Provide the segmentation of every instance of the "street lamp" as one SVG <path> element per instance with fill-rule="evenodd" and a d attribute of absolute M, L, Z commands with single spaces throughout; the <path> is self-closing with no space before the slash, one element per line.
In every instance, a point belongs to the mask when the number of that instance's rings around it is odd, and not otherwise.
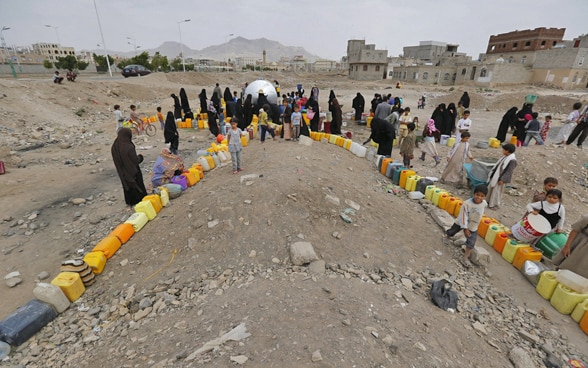
<path fill-rule="evenodd" d="M 181 21 L 175 22 L 179 25 L 178 26 L 180 41 L 180 47 L 182 64 L 183 68 L 183 72 L 185 72 L 185 64 L 184 57 L 182 40 L 181 27 L 180 28 L 181 23 L 191 22 L 191 19 L 186 19 Z"/>
<path fill-rule="evenodd" d="M 100 20 L 99 15 L 96 4 L 96 0 L 93 0 L 93 2 L 98 23 L 100 33 L 103 47 L 104 47 L 104 50 L 110 77 L 112 77 L 112 71 L 109 58 L 107 51 L 102 29 Z"/>
<path fill-rule="evenodd" d="M 7 50 L 7 46 L 3 35 L 3 31 L 11 29 L 9 28 L 11 27 L 3 26 L 0 30 L 0 39 L 1 45 L 4 51 L 8 57 L 8 61 L 12 71 L 14 78 L 18 78 L 17 77 L 16 71 L 12 62 L 12 58 Z"/>
<path fill-rule="evenodd" d="M 136 45 L 136 40 L 134 38 L 130 37 L 126 37 L 127 39 L 133 41 L 131 42 L 126 42 L 134 47 L 134 53 L 136 57 L 137 55 L 137 49 L 141 47 Z"/>
<path fill-rule="evenodd" d="M 225 45 L 228 41 L 228 38 L 234 36 L 234 34 L 232 33 L 225 36 Z M 225 58 L 225 67 L 224 69 L 225 71 L 228 70 L 228 58 Z"/>
<path fill-rule="evenodd" d="M 58 31 L 58 27 L 56 26 L 49 25 L 45 25 L 45 27 L 52 28 L 56 29 L 55 30 L 58 42 L 59 47 L 61 45 Z"/>

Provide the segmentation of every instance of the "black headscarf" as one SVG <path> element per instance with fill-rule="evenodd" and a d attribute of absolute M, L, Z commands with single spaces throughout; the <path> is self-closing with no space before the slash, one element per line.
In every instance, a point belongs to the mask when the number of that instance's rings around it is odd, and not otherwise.
<path fill-rule="evenodd" d="M 450 135 L 452 132 L 454 130 L 457 116 L 457 109 L 454 103 L 450 103 L 447 107 L 447 112 L 448 120 L 446 123 L 445 131 L 442 130 L 442 134 L 446 135 Z"/>
<path fill-rule="evenodd" d="M 174 102 L 174 112 L 173 114 L 177 120 L 182 118 L 182 114 L 181 113 L 182 107 L 178 98 L 175 94 L 172 93 L 171 96 L 173 98 Z"/>
<path fill-rule="evenodd" d="M 248 94 L 245 99 L 245 100 L 243 104 L 243 112 L 245 120 L 244 123 L 245 127 L 249 126 L 251 123 L 253 115 L 252 95 Z"/>
<path fill-rule="evenodd" d="M 229 88 L 230 87 L 226 87 L 224 91 L 223 96 L 225 103 L 229 101 L 233 101 L 233 97 Z"/>
<path fill-rule="evenodd" d="M 459 101 L 460 103 L 461 101 L 462 105 L 465 109 L 468 109 L 470 105 L 470 98 L 467 92 L 464 92 Z"/>
<path fill-rule="evenodd" d="M 169 143 L 173 141 L 175 137 L 179 136 L 175 120 L 174 115 L 172 112 L 168 111 L 166 118 L 164 129 L 164 133 L 165 143 Z"/>
<path fill-rule="evenodd" d="M 268 98 L 267 100 L 267 96 L 262 92 L 263 93 L 259 93 L 255 107 L 254 111 L 253 112 L 254 114 L 258 114 L 260 109 L 264 107 L 262 106 L 266 104 L 270 105 Z"/>
<path fill-rule="evenodd" d="M 234 117 L 237 119 L 238 123 L 237 125 L 239 129 L 243 130 L 247 127 L 244 114 L 244 110 L 241 99 L 238 99 L 235 106 L 235 112 Z"/>
<path fill-rule="evenodd" d="M 332 101 L 337 98 L 333 90 L 330 90 L 328 101 L 328 108 L 329 112 L 333 113 Z"/>
<path fill-rule="evenodd" d="M 392 124 L 386 120 L 377 118 L 373 118 L 371 124 L 371 134 L 367 141 L 363 143 L 366 144 L 370 139 L 379 144 L 377 153 L 380 155 L 391 156 L 393 142 L 396 137 L 394 128 Z"/>
<path fill-rule="evenodd" d="M 214 92 L 211 98 L 211 100 L 217 112 L 217 114 L 220 110 L 221 105 L 220 98 L 217 94 L 218 93 Z"/>
<path fill-rule="evenodd" d="M 181 106 L 184 112 L 184 117 L 187 118 L 193 118 L 193 114 L 192 114 L 187 95 L 184 88 L 180 88 L 180 94 Z M 175 117 L 175 113 L 174 111 L 174 115 Z M 178 118 L 177 115 L 176 118 Z"/>

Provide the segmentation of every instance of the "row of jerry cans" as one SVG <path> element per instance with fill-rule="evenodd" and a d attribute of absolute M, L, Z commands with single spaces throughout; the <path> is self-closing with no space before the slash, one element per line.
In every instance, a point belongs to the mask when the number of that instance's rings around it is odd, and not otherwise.
<path fill-rule="evenodd" d="M 432 184 L 428 184 L 430 185 L 426 185 L 424 194 L 426 199 L 430 200 L 433 204 L 444 210 L 454 217 L 458 216 L 460 211 L 463 204 L 463 200 L 440 188 L 439 188 Z M 417 190 L 420 188 L 417 182 Z"/>
<path fill-rule="evenodd" d="M 571 315 L 572 319 L 579 324 L 583 332 L 588 335 L 588 290 L 584 289 L 580 291 L 576 291 L 571 286 L 576 286 L 575 281 L 579 278 L 583 279 L 586 284 L 586 279 L 568 270 L 561 270 L 559 271 L 543 271 L 540 276 L 535 290 L 545 299 L 550 301 L 550 303 L 559 313 Z"/>
<path fill-rule="evenodd" d="M 321 141 L 325 139 L 331 144 L 336 145 L 345 149 L 349 151 L 358 157 L 366 157 L 367 148 L 351 140 L 338 135 L 321 132 L 310 131 L 310 138 L 315 141 Z"/>

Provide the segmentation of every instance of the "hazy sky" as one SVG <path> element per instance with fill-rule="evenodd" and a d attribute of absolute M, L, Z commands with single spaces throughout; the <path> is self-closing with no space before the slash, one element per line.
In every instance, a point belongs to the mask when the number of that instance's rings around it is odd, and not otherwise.
<path fill-rule="evenodd" d="M 429 40 L 459 44 L 458 51 L 464 52 L 476 59 L 479 53 L 484 52 L 490 35 L 512 31 L 542 27 L 566 28 L 564 39 L 571 39 L 588 32 L 588 0 L 536 0 L 532 1 L 512 0 L 425 0 L 409 1 L 387 0 L 137 0 L 95 0 L 107 48 L 116 51 L 133 51 L 133 46 L 127 42 L 134 42 L 142 49 L 155 48 L 165 41 L 179 41 L 178 20 L 191 19 L 188 23 L 181 23 L 182 43 L 193 49 L 222 44 L 232 37 L 241 36 L 249 39 L 266 38 L 277 41 L 287 46 L 302 46 L 309 52 L 321 57 L 338 60 L 345 55 L 348 38 L 363 39 L 379 48 L 388 50 L 388 56 L 396 56 L 402 53 L 402 47 L 418 45 L 419 41 Z M 0 0 L 0 27 L 11 27 L 3 33 L 8 45 L 26 46 L 38 42 L 56 42 L 58 37 L 63 46 L 74 46 L 78 50 L 96 48 L 101 39 L 93 0 Z"/>

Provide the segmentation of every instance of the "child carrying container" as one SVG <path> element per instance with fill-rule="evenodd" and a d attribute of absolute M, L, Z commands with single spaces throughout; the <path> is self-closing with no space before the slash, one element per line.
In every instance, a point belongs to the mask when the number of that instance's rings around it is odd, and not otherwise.
<path fill-rule="evenodd" d="M 474 193 L 473 197 L 463 202 L 459 214 L 451 228 L 446 231 L 444 239 L 444 243 L 447 238 L 452 237 L 460 231 L 463 231 L 466 238 L 466 247 L 464 256 L 461 260 L 462 265 L 467 268 L 471 267 L 472 265 L 469 259 L 472 249 L 474 248 L 477 237 L 477 231 L 485 209 L 487 207 L 487 203 L 485 200 L 488 190 L 485 184 L 480 184 L 474 188 Z"/>

